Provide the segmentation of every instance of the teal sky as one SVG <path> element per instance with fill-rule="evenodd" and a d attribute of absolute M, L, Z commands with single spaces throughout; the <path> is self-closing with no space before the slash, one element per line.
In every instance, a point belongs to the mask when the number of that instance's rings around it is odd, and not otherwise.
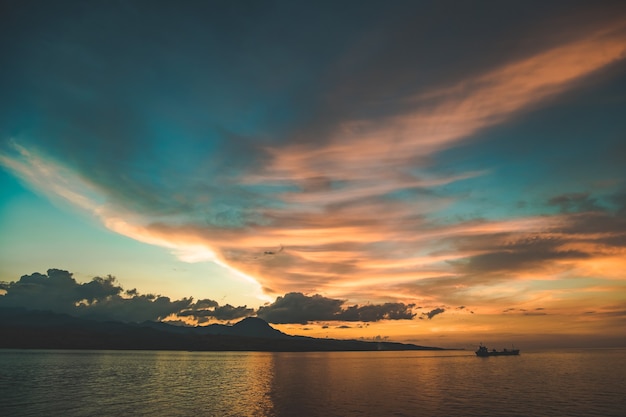
<path fill-rule="evenodd" d="M 180 299 L 188 297 L 255 309 L 266 303 L 284 314 L 277 322 L 288 325 L 304 302 L 342 301 L 316 305 L 319 309 L 378 305 L 391 334 L 400 334 L 395 321 L 421 317 L 452 333 L 472 310 L 475 332 L 519 312 L 513 327 L 523 332 L 531 328 L 527 311 L 545 312 L 546 334 L 572 316 L 581 323 L 577 336 L 595 329 L 606 335 L 626 320 L 625 258 L 626 242 L 626 8 L 618 1 L 480 2 L 470 5 L 451 1 L 235 2 L 168 1 L 82 2 L 7 1 L 3 6 L 0 35 L 4 63 L 0 71 L 0 279 L 8 296 L 21 276 L 54 268 L 71 272 L 78 283 L 113 274 L 123 288 Z M 329 318 L 347 317 L 340 310 L 310 319 L 321 329 Z M 198 305 L 179 317 L 209 317 L 216 305 L 201 314 Z M 390 305 L 402 306 L 402 314 L 393 317 Z"/>
<path fill-rule="evenodd" d="M 213 263 L 183 263 L 167 249 L 142 243 L 109 230 L 87 214 L 80 212 L 61 202 L 52 203 L 47 197 L 39 195 L 22 186 L 11 178 L 3 174 L 2 179 L 4 194 L 1 199 L 5 202 L 0 213 L 0 227 L 3 231 L 0 241 L 2 249 L 0 253 L 0 272 L 7 281 L 13 281 L 23 275 L 38 271 L 43 272 L 52 267 L 63 268 L 72 271 L 77 281 L 86 282 L 97 276 L 113 275 L 119 278 L 127 289 L 136 288 L 144 293 L 165 294 L 173 298 L 181 298 L 190 296 L 240 302 L 251 304 L 259 303 L 260 290 L 254 285 L 225 268 Z"/>

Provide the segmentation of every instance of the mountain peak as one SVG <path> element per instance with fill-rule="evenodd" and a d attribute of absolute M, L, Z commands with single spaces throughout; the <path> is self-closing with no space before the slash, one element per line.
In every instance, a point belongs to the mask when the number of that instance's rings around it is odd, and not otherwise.
<path fill-rule="evenodd" d="M 233 331 L 238 335 L 253 337 L 273 338 L 280 337 L 285 337 L 286 335 L 270 326 L 265 320 L 257 317 L 247 317 L 232 326 Z"/>
<path fill-rule="evenodd" d="M 271 327 L 266 321 L 258 317 L 247 317 L 234 324 L 233 327 L 238 326 L 236 327 L 244 326 L 249 327 L 247 326 L 252 326 L 261 328 L 262 327 L 264 328 Z"/>

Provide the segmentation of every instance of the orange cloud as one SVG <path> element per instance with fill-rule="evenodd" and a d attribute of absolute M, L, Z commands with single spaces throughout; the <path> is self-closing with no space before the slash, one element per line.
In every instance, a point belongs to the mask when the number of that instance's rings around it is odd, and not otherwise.
<path fill-rule="evenodd" d="M 275 192 L 276 206 L 255 208 L 265 222 L 237 228 L 218 227 L 205 224 L 155 221 L 98 198 L 105 193 L 66 169 L 15 144 L 19 157 L 0 155 L 0 163 L 40 190 L 46 190 L 96 214 L 110 229 L 140 241 L 169 248 L 184 261 L 211 261 L 227 265 L 275 294 L 297 291 L 361 297 L 360 293 L 379 298 L 451 302 L 467 296 L 497 304 L 523 299 L 521 287 L 497 285 L 498 280 L 529 280 L 541 273 L 560 278 L 561 274 L 591 274 L 614 278 L 617 268 L 623 269 L 623 249 L 609 251 L 598 242 L 603 234 L 578 234 L 561 230 L 571 219 L 564 215 L 524 218 L 498 221 L 438 222 L 432 218 L 456 200 L 430 192 L 433 188 L 466 180 L 488 172 L 467 172 L 449 176 L 430 173 L 430 157 L 487 128 L 510 119 L 564 91 L 591 74 L 623 58 L 626 50 L 625 25 L 621 22 L 550 49 L 471 78 L 452 87 L 411 97 L 407 111 L 384 119 L 344 121 L 322 144 L 299 144 L 267 149 L 272 158 L 267 167 L 242 179 L 243 184 L 289 185 L 291 191 Z M 390 194 L 401 191 L 415 192 L 417 197 L 391 199 Z M 529 265 L 522 269 L 512 267 L 513 263 Z M 529 242 L 528 237 L 538 237 L 541 241 Z M 499 265 L 504 258 L 511 264 Z"/>
<path fill-rule="evenodd" d="M 266 180 L 305 180 L 322 176 L 355 181 L 390 179 L 397 181 L 390 173 L 396 172 L 408 162 L 427 157 L 481 130 L 502 122 L 522 111 L 568 89 L 573 84 L 596 71 L 624 58 L 626 50 L 626 25 L 620 21 L 565 44 L 493 70 L 481 76 L 463 81 L 454 87 L 419 95 L 410 100 L 413 108 L 404 114 L 381 120 L 360 120 L 344 122 L 335 132 L 327 145 L 303 144 L 268 150 L 274 157 L 273 165 L 268 169 Z"/>

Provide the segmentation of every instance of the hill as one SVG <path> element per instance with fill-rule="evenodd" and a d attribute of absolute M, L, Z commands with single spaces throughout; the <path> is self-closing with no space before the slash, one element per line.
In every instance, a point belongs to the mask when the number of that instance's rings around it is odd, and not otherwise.
<path fill-rule="evenodd" d="M 441 350 L 437 348 L 390 342 L 371 342 L 356 340 L 323 339 L 288 335 L 273 328 L 262 319 L 253 317 L 246 318 L 231 326 L 217 324 L 199 327 L 187 327 L 175 326 L 160 322 L 147 322 L 136 324 L 109 321 L 105 322 L 85 319 L 51 312 L 19 309 L 0 309 L 0 348 L 45 349 L 161 350 L 230 351 L 362 351 L 385 350 Z"/>

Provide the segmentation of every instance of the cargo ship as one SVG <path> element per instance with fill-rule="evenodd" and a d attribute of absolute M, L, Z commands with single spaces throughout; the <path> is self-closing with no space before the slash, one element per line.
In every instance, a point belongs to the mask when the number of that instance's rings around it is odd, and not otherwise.
<path fill-rule="evenodd" d="M 506 356 L 519 355 L 520 349 L 510 349 L 512 350 L 504 349 L 502 351 L 498 351 L 495 349 L 489 350 L 486 346 L 480 345 L 478 349 L 475 353 L 478 357 L 501 356 Z"/>

